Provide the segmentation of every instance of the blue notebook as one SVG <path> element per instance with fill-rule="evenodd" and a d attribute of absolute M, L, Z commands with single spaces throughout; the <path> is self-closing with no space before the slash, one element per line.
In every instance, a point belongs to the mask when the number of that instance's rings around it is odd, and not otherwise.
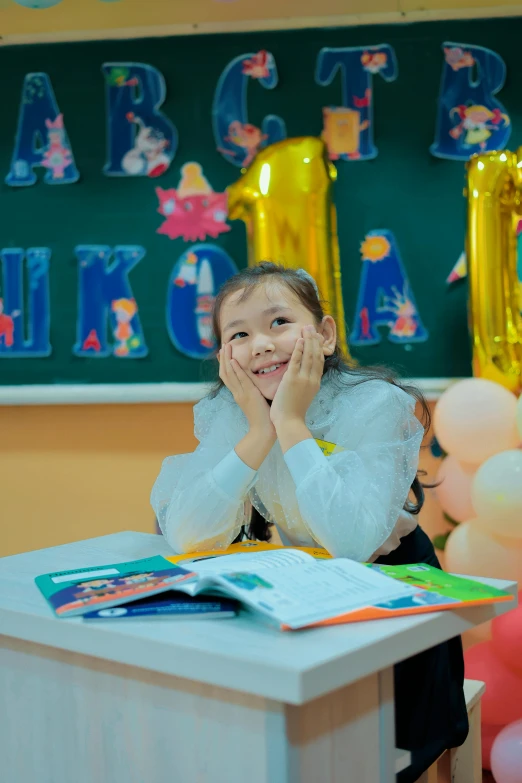
<path fill-rule="evenodd" d="M 181 619 L 224 619 L 236 616 L 238 609 L 237 601 L 219 597 L 203 596 L 192 597 L 179 592 L 170 591 L 159 595 L 155 595 L 129 602 L 122 606 L 111 607 L 89 612 L 82 616 L 82 620 L 122 620 Z"/>

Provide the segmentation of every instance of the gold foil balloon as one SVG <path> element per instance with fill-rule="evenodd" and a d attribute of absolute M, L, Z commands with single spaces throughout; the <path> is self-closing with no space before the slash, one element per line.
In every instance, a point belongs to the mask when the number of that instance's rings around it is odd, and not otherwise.
<path fill-rule="evenodd" d="M 522 157 L 520 149 L 518 154 L 506 151 L 488 153 L 472 157 L 467 165 L 468 224 L 467 240 L 470 316 L 473 346 L 473 375 L 494 381 L 515 392 L 522 390 L 522 326 L 520 285 L 517 274 L 517 249 L 516 228 L 521 210 L 520 188 L 522 184 Z"/>
<path fill-rule="evenodd" d="M 229 218 L 242 220 L 246 223 L 249 266 L 267 260 L 292 268 L 303 268 L 313 276 L 337 324 L 340 345 L 347 354 L 346 331 L 342 296 L 340 264 L 336 222 L 336 212 L 332 197 L 333 184 L 336 178 L 336 169 L 328 159 L 326 147 L 321 139 L 314 137 L 302 137 L 280 141 L 261 150 L 245 173 L 227 189 Z"/>

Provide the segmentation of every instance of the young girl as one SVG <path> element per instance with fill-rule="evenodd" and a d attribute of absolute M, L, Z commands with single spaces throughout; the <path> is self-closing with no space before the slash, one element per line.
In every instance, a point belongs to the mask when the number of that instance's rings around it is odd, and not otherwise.
<path fill-rule="evenodd" d="M 284 544 L 325 547 L 334 557 L 391 564 L 425 562 L 440 568 L 431 543 L 416 521 L 425 497 L 417 475 L 418 457 L 424 430 L 415 415 L 415 401 L 420 401 L 429 424 L 429 411 L 420 394 L 381 371 L 349 366 L 343 359 L 336 340 L 336 326 L 332 317 L 324 314 L 315 282 L 306 272 L 264 263 L 244 270 L 226 282 L 214 302 L 213 329 L 219 346 L 219 381 L 217 387 L 195 407 L 195 433 L 199 443 L 194 453 L 166 458 L 152 492 L 152 503 L 164 536 L 177 553 L 226 547 L 243 536 L 268 541 L 274 524 Z M 403 783 L 415 780 L 445 749 L 462 744 L 467 734 L 467 715 L 463 692 L 464 671 L 461 642 L 457 637 L 395 666 L 396 718 L 396 746 L 412 752 L 412 765 L 397 778 Z"/>

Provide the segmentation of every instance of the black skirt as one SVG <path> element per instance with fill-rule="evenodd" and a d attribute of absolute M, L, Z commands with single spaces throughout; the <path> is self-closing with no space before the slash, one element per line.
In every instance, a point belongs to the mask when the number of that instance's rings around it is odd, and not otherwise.
<path fill-rule="evenodd" d="M 463 689 L 464 677 L 464 663 L 461 639 L 456 637 L 401 662 L 394 667 L 396 740 L 396 747 L 411 752 L 412 765 L 397 776 L 398 783 L 413 783 L 445 750 L 461 745 L 468 735 L 468 719 Z M 379 558 L 376 562 L 389 565 L 424 563 L 441 568 L 430 539 L 421 528 L 417 527 L 412 533 L 402 539 L 399 547 L 388 555 Z"/>

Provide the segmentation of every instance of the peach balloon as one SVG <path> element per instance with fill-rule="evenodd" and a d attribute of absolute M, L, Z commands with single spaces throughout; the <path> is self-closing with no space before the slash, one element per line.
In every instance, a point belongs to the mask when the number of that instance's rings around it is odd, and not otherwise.
<path fill-rule="evenodd" d="M 471 498 L 471 487 L 478 466 L 461 463 L 453 456 L 449 455 L 442 461 L 436 477 L 436 496 L 443 511 L 456 521 L 463 522 L 475 515 Z"/>
<path fill-rule="evenodd" d="M 519 443 L 516 421 L 517 398 L 513 393 L 497 383 L 481 378 L 471 378 L 455 383 L 442 395 L 436 406 L 434 416 L 434 428 L 435 434 L 443 450 L 461 462 L 478 465 L 496 453 L 517 447 Z"/>
<path fill-rule="evenodd" d="M 472 483 L 471 494 L 475 512 L 487 529 L 493 533 L 515 538 L 522 538 L 522 450 L 517 449 L 502 452 L 491 457 L 482 465 L 478 469 Z"/>
<path fill-rule="evenodd" d="M 445 554 L 445 562 L 446 570 L 457 574 L 488 577 L 522 582 L 522 542 L 518 539 L 512 539 L 489 535 L 481 526 L 481 520 L 473 520 L 461 524 L 452 531 L 446 543 Z"/>

